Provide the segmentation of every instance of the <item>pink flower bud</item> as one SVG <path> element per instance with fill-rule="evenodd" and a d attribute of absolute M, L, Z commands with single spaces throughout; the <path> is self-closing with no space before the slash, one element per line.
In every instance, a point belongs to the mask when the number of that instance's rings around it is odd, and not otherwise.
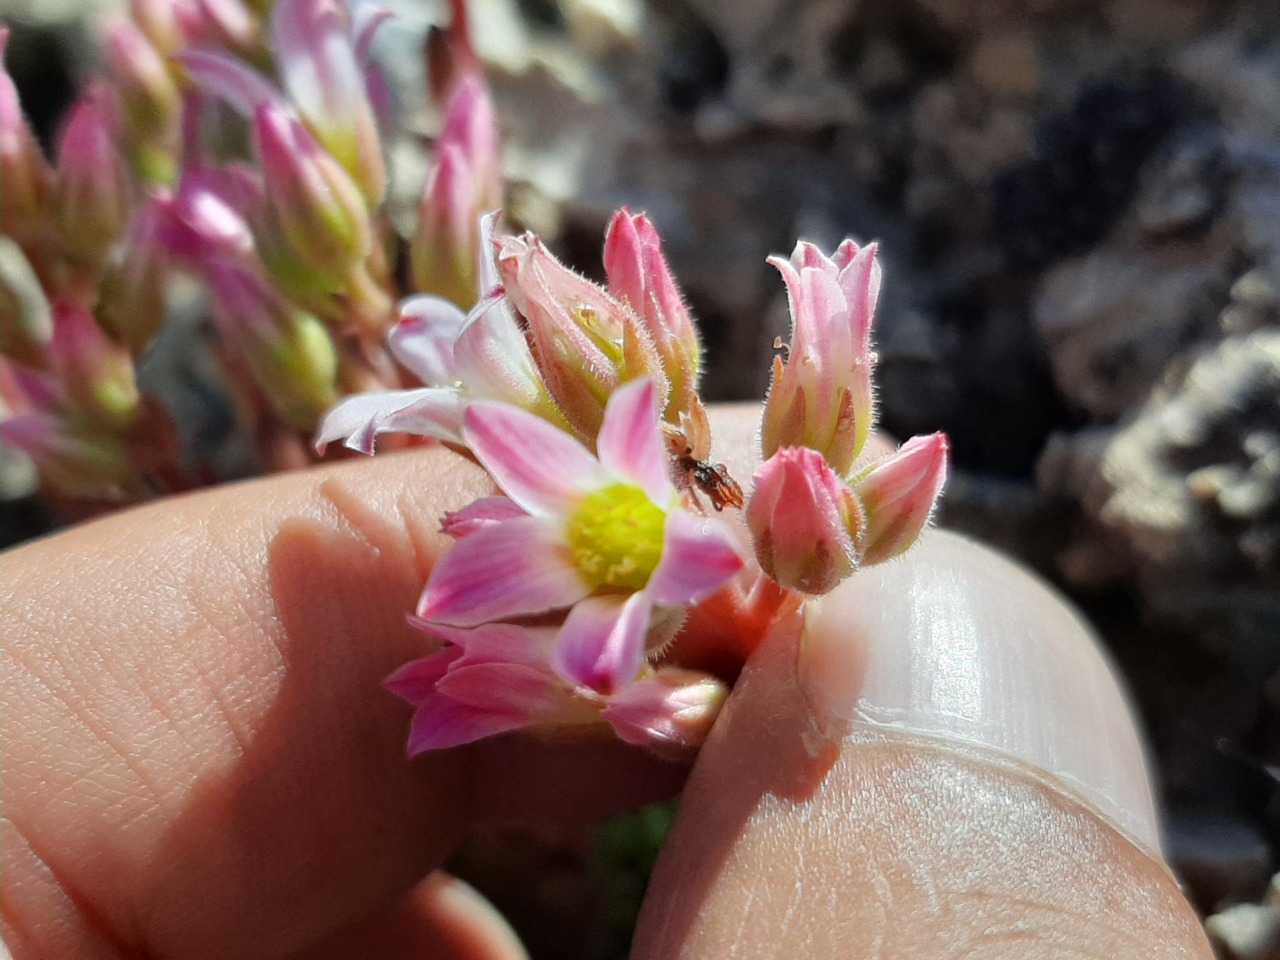
<path fill-rule="evenodd" d="M 258 38 L 259 26 L 257 18 L 241 0 L 192 0 L 186 19 L 186 29 L 191 42 L 209 44 L 243 52 L 251 52 Z"/>
<path fill-rule="evenodd" d="M 115 257 L 106 267 L 100 287 L 97 315 L 104 328 L 117 340 L 127 344 L 134 355 L 139 355 L 152 341 L 165 320 L 169 261 L 169 253 L 164 230 L 167 213 L 163 201 L 153 197 L 139 211 Z"/>
<path fill-rule="evenodd" d="M 354 182 L 337 162 L 318 145 L 305 128 L 276 105 L 266 103 L 257 109 L 254 128 L 258 152 L 261 159 L 267 199 L 276 223 L 300 260 L 314 269 L 334 273 L 339 282 L 361 264 L 373 245 L 368 211 Z"/>
<path fill-rule="evenodd" d="M 214 303 L 214 313 L 225 336 L 236 345 L 256 379 L 285 419 L 301 429 L 313 429 L 324 411 L 336 402 L 337 352 L 330 334 L 320 321 L 283 298 L 260 273 L 247 265 L 214 261 L 205 269 Z"/>
<path fill-rule="evenodd" d="M 47 346 L 53 331 L 50 307 L 42 284 L 20 246 L 7 238 L 0 238 L 0 352 L 16 361 L 38 367 L 44 366 Z"/>
<path fill-rule="evenodd" d="M 478 289 L 477 257 L 490 255 L 490 251 L 478 249 L 477 223 L 483 214 L 502 205 L 502 185 L 497 130 L 492 104 L 482 77 L 474 76 L 461 82 L 450 100 L 444 126 L 420 206 L 418 227 L 410 251 L 415 281 L 420 291 L 439 294 L 466 308 L 488 291 Z"/>
<path fill-rule="evenodd" d="M 93 422 L 118 430 L 130 423 L 138 413 L 140 401 L 131 360 L 126 350 L 108 339 L 89 310 L 75 302 L 63 300 L 53 303 L 54 333 L 48 349 L 52 366 L 77 409 Z"/>
<path fill-rule="evenodd" d="M 371 210 L 380 206 L 386 189 L 387 178 L 375 114 L 364 83 L 363 73 L 357 60 L 345 5 L 337 0 L 278 0 L 273 8 L 271 30 L 284 87 L 312 133 L 354 180 Z"/>
<path fill-rule="evenodd" d="M 870 467 L 853 480 L 853 488 L 862 504 L 866 517 L 866 526 L 862 544 L 862 559 L 865 564 L 876 564 L 899 555 L 913 544 L 928 522 L 947 476 L 948 443 L 945 434 L 936 433 L 928 436 L 912 438 L 893 454 Z"/>
<path fill-rule="evenodd" d="M 819 451 L 839 476 L 847 475 L 870 434 L 874 418 L 871 376 L 870 328 L 881 281 L 875 245 L 859 247 L 847 239 L 830 259 L 809 243 L 799 242 L 789 262 L 776 256 L 768 261 L 780 270 L 788 289 L 793 325 L 787 360 L 776 359 L 762 426 L 762 452 L 766 458 L 781 446 L 803 446 Z"/>
<path fill-rule="evenodd" d="M 123 487 L 136 473 L 122 436 L 117 434 L 92 430 L 84 423 L 74 423 L 56 414 L 34 413 L 14 416 L 0 422 L 0 440 L 28 455 L 36 465 L 44 483 L 69 496 L 109 499 L 119 497 Z"/>
<path fill-rule="evenodd" d="M 2 63 L 8 39 L 8 28 L 0 25 L 0 186 L 0 229 L 7 235 L 20 240 L 39 229 L 50 190 L 52 175 L 39 146 L 25 120 L 15 85 Z"/>
<path fill-rule="evenodd" d="M 535 361 L 550 393 L 571 426 L 582 436 L 593 442 L 602 422 L 605 405 L 611 393 L 624 381 L 651 376 L 658 391 L 659 411 L 666 408 L 668 385 L 652 341 L 633 313 L 602 289 L 560 264 L 533 233 L 520 237 L 500 238 L 497 261 L 507 295 L 528 324 L 528 335 Z"/>
<path fill-rule="evenodd" d="M 746 514 L 758 561 L 765 572 L 784 587 L 813 595 L 825 594 L 854 572 L 858 562 L 857 544 L 865 519 L 856 497 L 817 452 L 806 448 L 781 447 L 758 469 Z"/>
<path fill-rule="evenodd" d="M 493 104 L 488 86 L 481 73 L 461 79 L 449 101 L 440 140 L 441 146 L 452 144 L 458 147 L 471 169 L 475 191 L 475 204 L 479 215 L 501 207 L 503 202 L 503 184 L 498 127 Z"/>
<path fill-rule="evenodd" d="M 112 139 L 109 106 L 104 89 L 94 89 L 75 106 L 63 131 L 58 151 L 55 191 L 55 215 L 63 248 L 72 259 L 97 266 L 127 225 L 131 210 L 130 186 L 127 173 Z"/>
<path fill-rule="evenodd" d="M 646 215 L 633 215 L 624 209 L 616 212 L 607 231 L 604 252 L 604 262 L 611 294 L 632 309 L 642 322 L 654 344 L 670 387 L 670 394 L 664 419 L 681 430 L 689 441 L 691 455 L 700 461 L 709 455 L 709 431 L 706 425 L 706 416 L 697 389 L 702 359 L 702 349 L 695 325 L 662 253 L 659 235 Z"/>
<path fill-rule="evenodd" d="M 131 23 L 124 21 L 111 26 L 108 35 L 108 54 L 117 89 L 117 101 L 121 116 L 124 138 L 129 145 L 135 167 L 143 178 L 156 182 L 169 183 L 174 179 L 180 128 L 181 96 L 175 81 L 160 53 L 140 30 Z"/>
<path fill-rule="evenodd" d="M 455 144 L 442 144 L 428 178 L 420 206 L 417 230 L 411 244 L 410 255 L 415 285 L 419 291 L 439 295 L 464 308 L 476 302 L 480 294 L 477 283 L 478 239 L 477 235 L 478 213 L 473 171 L 460 149 Z"/>

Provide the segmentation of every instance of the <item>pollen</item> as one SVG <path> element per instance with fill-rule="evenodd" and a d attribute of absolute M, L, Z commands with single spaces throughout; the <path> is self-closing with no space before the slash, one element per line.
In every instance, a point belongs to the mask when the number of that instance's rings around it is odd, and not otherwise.
<path fill-rule="evenodd" d="M 604 587 L 634 591 L 643 589 L 661 559 L 666 515 L 640 488 L 626 484 L 616 484 L 588 495 L 569 518 L 568 541 L 575 565 L 594 588 Z"/>

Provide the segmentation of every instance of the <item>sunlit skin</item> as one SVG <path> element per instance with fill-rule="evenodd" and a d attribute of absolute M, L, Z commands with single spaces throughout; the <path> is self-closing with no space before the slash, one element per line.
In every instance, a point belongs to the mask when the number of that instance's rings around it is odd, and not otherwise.
<path fill-rule="evenodd" d="M 403 621 L 446 540 L 438 531 L 439 515 L 488 491 L 480 471 L 442 450 L 347 463 L 224 488 L 118 515 L 12 551 L 4 557 L 3 937 L 15 958 L 519 957 L 511 932 L 475 895 L 433 873 L 472 825 L 492 821 L 584 822 L 676 792 L 688 769 L 606 740 L 549 743 L 514 734 L 405 761 L 408 708 L 379 689 L 383 676 L 423 650 L 424 638 Z M 892 947 L 882 957 L 950 956 L 956 946 L 977 941 L 989 914 L 960 908 L 984 888 L 1003 916 L 1023 917 L 1028 934 L 1013 953 L 993 949 L 974 956 L 1078 957 L 1071 945 L 1086 927 L 1104 956 L 1123 956 L 1135 936 L 1166 951 L 1145 956 L 1210 957 L 1193 917 L 1165 868 L 1048 781 L 934 747 L 840 741 L 816 765 L 778 716 L 804 720 L 786 636 L 763 647 L 700 758 L 638 935 L 641 957 L 779 956 L 846 957 L 848 916 Z M 1076 884 L 1111 883 L 1149 901 L 1149 913 L 1111 916 L 1096 897 L 1044 887 L 1044 857 L 1007 856 L 1012 849 L 1053 851 Z M 962 845 L 992 789 L 1001 792 L 1006 846 Z M 717 427 L 730 470 L 743 475 L 756 413 Z M 921 872 L 936 879 L 937 911 L 926 917 L 912 899 L 884 899 Z M 961 545 L 976 569 L 1013 569 L 981 549 Z M 804 797 L 786 793 L 798 773 L 816 778 Z M 1065 609 L 1045 630 L 1079 631 Z M 1013 578 L 1000 601 L 1014 600 L 1029 580 Z M 799 882 L 792 871 L 797 853 L 810 857 Z"/>

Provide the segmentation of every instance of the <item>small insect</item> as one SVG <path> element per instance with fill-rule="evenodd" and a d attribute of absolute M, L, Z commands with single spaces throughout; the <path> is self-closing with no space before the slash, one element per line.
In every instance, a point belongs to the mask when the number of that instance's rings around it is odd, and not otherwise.
<path fill-rule="evenodd" d="M 692 449 L 686 446 L 682 454 L 673 454 L 673 463 L 677 486 L 688 493 L 699 509 L 705 511 L 698 496 L 699 490 L 706 495 L 714 509 L 719 513 L 727 506 L 741 508 L 744 504 L 744 496 L 741 487 L 728 473 L 724 465 L 696 459 L 692 454 Z"/>

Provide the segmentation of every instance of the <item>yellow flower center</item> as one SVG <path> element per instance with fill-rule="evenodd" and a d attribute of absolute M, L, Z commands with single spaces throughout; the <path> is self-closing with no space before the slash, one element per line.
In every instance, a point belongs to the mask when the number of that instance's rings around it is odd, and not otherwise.
<path fill-rule="evenodd" d="M 568 541 L 575 564 L 593 588 L 608 587 L 630 590 L 642 590 L 660 561 L 663 546 L 666 515 L 640 488 L 625 484 L 615 484 L 588 495 L 569 518 Z"/>

